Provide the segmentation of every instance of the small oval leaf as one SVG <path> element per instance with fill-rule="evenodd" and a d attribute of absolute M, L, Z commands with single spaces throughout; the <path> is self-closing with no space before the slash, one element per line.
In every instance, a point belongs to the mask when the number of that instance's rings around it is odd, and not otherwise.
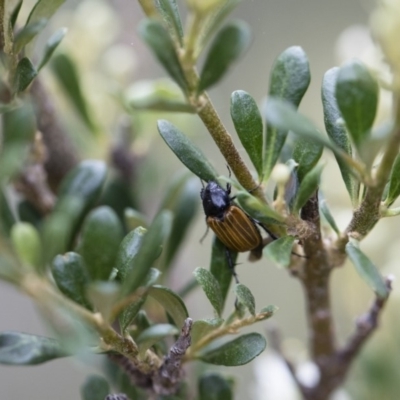
<path fill-rule="evenodd" d="M 157 20 L 146 19 L 139 24 L 139 34 L 151 49 L 161 64 L 174 81 L 181 87 L 183 91 L 186 91 L 187 85 L 184 73 L 179 60 L 177 56 L 174 44 L 168 32 Z"/>
<path fill-rule="evenodd" d="M 356 146 L 360 147 L 365 140 L 370 136 L 370 130 L 374 121 L 376 113 L 378 100 L 378 85 L 376 80 L 370 73 L 368 69 L 364 64 L 357 60 L 352 60 L 341 67 L 338 73 L 335 93 L 338 106 L 345 121 L 348 130 Z"/>
<path fill-rule="evenodd" d="M 182 44 L 183 35 L 183 31 L 181 19 L 178 6 L 176 0 L 159 0 L 155 3 L 160 12 L 170 31 L 175 37 L 180 44 Z"/>
<path fill-rule="evenodd" d="M 156 285 L 149 288 L 148 295 L 157 300 L 160 304 L 171 317 L 176 325 L 180 330 L 184 324 L 185 319 L 189 316 L 185 305 L 182 299 L 178 295 L 168 288 L 164 287 L 160 285 Z"/>
<path fill-rule="evenodd" d="M 292 46 L 285 50 L 276 60 L 272 68 L 270 78 L 269 96 L 280 98 L 286 100 L 292 104 L 297 108 L 310 83 L 310 74 L 308 58 L 306 54 L 302 48 L 298 46 Z M 266 126 L 266 137 L 264 147 L 264 180 L 268 179 L 271 172 L 279 157 L 287 136 L 288 130 L 275 127 L 268 124 Z"/>
<path fill-rule="evenodd" d="M 391 173 L 389 181 L 389 185 L 387 197 L 386 196 L 385 202 L 388 206 L 392 205 L 395 200 L 399 197 L 400 193 L 400 155 L 398 155 L 395 160 L 393 164 Z"/>
<path fill-rule="evenodd" d="M 260 178 L 262 176 L 263 162 L 262 156 L 263 136 L 263 125 L 261 115 L 254 99 L 249 94 L 242 90 L 234 91 L 231 97 L 231 106 L 230 110 L 232 119 L 237 133 L 242 144 L 250 158 Z"/>
<path fill-rule="evenodd" d="M 112 209 L 107 206 L 103 206 L 95 209 L 88 215 L 82 227 L 82 236 L 81 243 L 79 247 L 79 252 L 82 256 L 90 276 L 92 280 L 108 280 L 115 263 L 119 246 L 123 236 L 123 227 L 117 215 Z"/>
<path fill-rule="evenodd" d="M 344 125 L 341 121 L 342 117 L 338 107 L 335 95 L 335 90 L 339 68 L 335 67 L 327 71 L 324 76 L 322 86 L 321 92 L 324 116 L 325 128 L 330 139 L 340 148 L 350 156 L 352 156 L 352 149 L 350 140 Z M 340 158 L 335 155 L 344 183 L 354 205 L 358 197 L 359 184 L 354 178 L 348 166 Z"/>
<path fill-rule="evenodd" d="M 134 292 L 137 288 L 141 286 L 146 278 L 153 264 L 160 254 L 160 250 L 168 237 L 171 228 L 172 220 L 172 215 L 170 211 L 164 210 L 155 218 L 144 238 L 136 256 L 134 266 L 126 276 L 123 285 L 123 294 L 127 295 Z"/>
<path fill-rule="evenodd" d="M 385 283 L 384 279 L 374 264 L 370 260 L 358 247 L 358 243 L 355 241 L 351 242 L 348 242 L 345 248 L 347 254 L 349 258 L 355 267 L 358 273 L 371 288 L 376 294 L 379 298 L 383 299 L 387 298 L 389 294 L 389 290 Z"/>
<path fill-rule="evenodd" d="M 24 91 L 30 84 L 37 75 L 37 71 L 33 65 L 29 58 L 25 57 L 18 62 L 15 72 L 13 85 L 14 91 L 18 93 Z"/>
<path fill-rule="evenodd" d="M 63 255 L 56 256 L 52 263 L 52 275 L 58 287 L 63 294 L 72 300 L 85 307 L 85 308 L 92 309 L 90 304 L 86 297 L 85 291 L 90 280 L 88 273 L 85 267 L 81 256 L 76 253 L 70 252 Z"/>
<path fill-rule="evenodd" d="M 2 332 L 0 335 L 0 364 L 17 365 L 33 365 L 40 364 L 53 359 L 64 357 L 68 355 L 62 348 L 58 342 L 54 339 L 41 336 L 34 335 L 17 332 Z"/>
<path fill-rule="evenodd" d="M 203 268 L 198 267 L 193 273 L 196 279 L 199 284 L 202 288 L 207 297 L 214 309 L 218 316 L 222 316 L 221 315 L 223 308 L 223 300 L 221 290 L 218 282 L 214 276 L 211 272 Z"/>
<path fill-rule="evenodd" d="M 234 290 L 239 302 L 249 310 L 250 314 L 254 316 L 255 314 L 255 299 L 249 288 L 242 284 L 237 284 Z"/>
<path fill-rule="evenodd" d="M 217 83 L 225 74 L 233 63 L 236 61 L 249 45 L 251 41 L 251 32 L 249 26 L 242 21 L 235 21 L 230 23 L 220 30 L 214 39 L 207 54 L 205 62 L 200 75 L 200 80 L 198 90 L 199 93 Z"/>
<path fill-rule="evenodd" d="M 322 155 L 323 147 L 320 143 L 317 142 L 299 138 L 295 143 L 293 153 L 293 158 L 298 165 L 296 172 L 297 172 L 297 177 L 299 182 L 303 182 L 302 181 L 304 177 L 317 163 Z"/>
<path fill-rule="evenodd" d="M 139 354 L 143 356 L 146 351 L 155 344 L 161 340 L 165 339 L 166 337 L 176 335 L 179 333 L 179 329 L 173 325 L 167 324 L 157 324 L 151 326 L 140 333 L 136 340 L 139 347 Z"/>
<path fill-rule="evenodd" d="M 306 174 L 300 186 L 295 200 L 294 207 L 294 212 L 298 212 L 306 203 L 318 188 L 321 174 L 324 166 L 322 165 L 318 165 Z"/>
<path fill-rule="evenodd" d="M 285 236 L 273 241 L 268 245 L 266 247 L 263 252 L 271 261 L 283 267 L 289 267 L 290 263 L 292 251 L 294 240 L 295 242 L 295 237 L 291 236 Z"/>
<path fill-rule="evenodd" d="M 218 176 L 217 172 L 201 151 L 187 137 L 172 124 L 165 120 L 158 120 L 158 129 L 160 134 L 166 143 L 185 166 L 201 179 L 207 182 L 211 180 L 216 180 Z"/>
<path fill-rule="evenodd" d="M 216 365 L 233 366 L 244 365 L 251 361 L 260 354 L 266 348 L 266 341 L 264 337 L 257 333 L 248 333 L 250 334 L 243 335 L 231 341 L 223 343 L 219 340 L 212 343 L 201 351 L 197 356 L 201 360 L 208 363 Z"/>
<path fill-rule="evenodd" d="M 205 336 L 213 331 L 219 327 L 225 321 L 221 318 L 213 318 L 215 319 L 198 320 L 193 323 L 191 334 L 192 346 L 200 340 Z"/>

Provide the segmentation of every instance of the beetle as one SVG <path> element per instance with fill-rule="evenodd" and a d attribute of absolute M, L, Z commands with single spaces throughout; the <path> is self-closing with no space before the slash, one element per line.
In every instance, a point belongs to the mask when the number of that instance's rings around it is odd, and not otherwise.
<path fill-rule="evenodd" d="M 233 203 L 235 196 L 230 197 L 231 191 L 231 185 L 227 182 L 226 190 L 214 181 L 209 181 L 205 187 L 203 187 L 200 193 L 206 218 L 207 227 L 211 228 L 221 242 L 225 245 L 229 266 L 235 278 L 236 282 L 238 282 L 231 256 L 231 252 L 250 252 L 249 260 L 254 261 L 260 259 L 262 255 L 262 250 L 266 243 L 263 239 L 257 225 L 261 226 L 268 234 L 271 240 L 275 240 L 277 238 L 267 230 L 263 225 L 246 214 L 240 207 Z"/>

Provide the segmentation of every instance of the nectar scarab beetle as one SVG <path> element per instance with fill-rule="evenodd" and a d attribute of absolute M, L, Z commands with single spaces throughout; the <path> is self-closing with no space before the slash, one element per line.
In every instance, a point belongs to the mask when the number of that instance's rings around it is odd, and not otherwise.
<path fill-rule="evenodd" d="M 200 193 L 206 218 L 207 226 L 212 229 L 216 235 L 228 250 L 235 252 L 246 252 L 250 251 L 250 255 L 249 259 L 253 261 L 261 258 L 262 254 L 262 250 L 265 244 L 258 228 L 257 224 L 261 225 L 244 212 L 242 209 L 233 203 L 235 197 L 231 197 L 231 185 L 228 183 L 225 190 L 216 181 L 209 181 Z M 270 236 L 272 235 L 262 226 Z"/>

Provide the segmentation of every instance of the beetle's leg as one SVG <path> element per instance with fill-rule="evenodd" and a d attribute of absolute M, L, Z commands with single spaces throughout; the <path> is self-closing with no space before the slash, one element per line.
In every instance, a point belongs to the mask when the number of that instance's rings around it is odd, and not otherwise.
<path fill-rule="evenodd" d="M 209 227 L 207 223 L 206 231 L 202 237 L 201 237 L 200 242 L 201 244 L 207 235 L 209 231 Z"/>
<path fill-rule="evenodd" d="M 225 246 L 225 250 L 228 263 L 228 266 L 234 278 L 236 283 L 239 284 L 239 281 L 238 276 L 236 272 L 235 267 L 230 250 L 226 247 Z"/>

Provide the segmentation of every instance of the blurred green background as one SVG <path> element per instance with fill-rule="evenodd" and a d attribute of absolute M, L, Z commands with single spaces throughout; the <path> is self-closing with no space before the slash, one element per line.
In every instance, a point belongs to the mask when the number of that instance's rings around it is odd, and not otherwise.
<path fill-rule="evenodd" d="M 118 0 L 72 0 L 65 3 L 47 29 L 53 30 L 65 25 L 70 29 L 65 41 L 60 47 L 75 60 L 82 75 L 82 82 L 95 119 L 100 127 L 98 137 L 92 137 L 77 119 L 65 99 L 57 100 L 56 106 L 71 135 L 86 157 L 101 158 L 107 156 L 107 147 L 113 142 L 121 112 L 111 94 L 115 86 L 128 87 L 131 83 L 163 77 L 164 73 L 137 35 L 136 25 L 144 17 L 136 1 Z M 312 76 L 311 85 L 301 105 L 301 111 L 323 128 L 320 84 L 325 71 L 341 62 L 336 55 L 337 41 L 343 30 L 353 25 L 367 25 L 373 3 L 359 0 L 316 1 L 312 0 L 243 0 L 232 16 L 247 21 L 253 29 L 254 39 L 250 50 L 222 83 L 210 91 L 211 98 L 231 133 L 234 129 L 229 116 L 229 103 L 231 92 L 240 89 L 247 91 L 261 104 L 268 87 L 269 70 L 275 58 L 290 45 L 301 45 L 308 54 Z M 197 143 L 222 174 L 226 174 L 225 164 L 197 116 L 148 113 L 143 112 L 134 119 L 139 135 L 135 150 L 142 160 L 137 171 L 140 190 L 137 194 L 146 213 L 153 216 L 174 172 L 184 168 L 157 135 L 155 123 L 157 118 L 170 119 Z M 396 287 L 382 318 L 382 327 L 367 344 L 349 377 L 345 391 L 337 395 L 344 399 L 396 399 L 400 390 L 400 356 L 398 340 L 399 325 L 396 309 L 399 303 L 399 293 Z M 266 261 L 249 264 L 246 255 L 240 255 L 238 270 L 242 282 L 253 290 L 259 308 L 273 303 L 280 308 L 271 321 L 283 331 L 285 349 L 298 362 L 306 360 L 306 325 L 302 292 L 299 282 Z M 17 400 L 27 398 L 31 400 L 47 399 L 68 400 L 80 398 L 79 388 L 90 369 L 78 361 L 61 359 L 36 367 L 0 367 L 0 399 Z M 334 273 L 332 290 L 334 311 L 339 342 L 343 343 L 353 327 L 355 318 L 366 310 L 374 297 L 349 264 Z M 238 386 L 237 399 L 291 400 L 286 391 L 288 384 L 273 358 L 261 357 L 245 367 L 224 370 L 228 374 L 236 377 Z M 31 301 L 6 284 L 0 283 L 0 331 L 13 330 L 46 335 L 46 331 Z M 394 218 L 381 221 L 363 244 L 363 249 L 385 274 L 397 274 L 400 249 L 398 242 L 400 225 Z M 201 246 L 198 242 L 205 230 L 204 218 L 199 212 L 197 223 L 190 232 L 184 250 L 177 259 L 171 278 L 171 288 L 179 289 L 190 277 L 197 266 L 208 267 L 211 247 L 211 233 Z M 350 203 L 334 159 L 330 154 L 325 154 L 326 164 L 322 181 L 322 190 L 340 227 L 345 228 L 351 214 Z M 202 291 L 196 289 L 188 300 L 189 313 L 194 319 L 212 316 L 212 311 Z M 49 89 L 57 94 L 59 89 L 46 69 L 42 76 L 49 79 Z M 143 83 L 134 90 L 147 90 L 149 83 Z M 266 326 L 262 323 L 256 327 L 261 332 L 266 332 Z M 31 2 L 24 2 L 25 16 Z M 192 364 L 188 375 L 197 368 Z"/>

